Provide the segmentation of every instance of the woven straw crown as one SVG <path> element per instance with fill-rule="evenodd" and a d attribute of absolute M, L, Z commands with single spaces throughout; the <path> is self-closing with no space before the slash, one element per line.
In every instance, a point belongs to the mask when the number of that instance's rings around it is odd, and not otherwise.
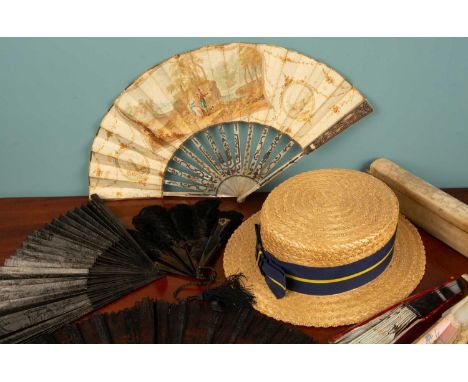
<path fill-rule="evenodd" d="M 309 266 L 338 266 L 356 261 L 372 254 L 386 244 L 394 233 L 398 222 L 399 209 L 398 200 L 389 187 L 379 180 L 365 173 L 343 169 L 325 169 L 303 173 L 286 181 L 271 192 L 262 207 L 260 217 L 262 238 L 265 249 L 283 261 Z"/>
<path fill-rule="evenodd" d="M 307 172 L 293 177 L 281 184 L 270 193 L 259 212 L 247 219 L 232 235 L 226 247 L 223 263 L 226 276 L 240 273 L 244 274 L 246 286 L 252 290 L 256 299 L 255 308 L 268 316 L 299 325 L 326 327 L 344 325 L 359 322 L 404 298 L 417 286 L 423 276 L 425 267 L 424 247 L 416 228 L 400 213 L 397 197 L 384 183 L 368 174 L 346 169 L 326 169 Z M 335 267 L 354 263 L 360 259 L 367 258 L 386 245 L 397 230 L 391 262 L 380 275 L 366 284 L 344 292 L 326 295 L 306 294 L 288 290 L 283 298 L 279 299 L 274 295 L 259 267 L 256 248 L 255 224 L 260 224 L 263 247 L 277 259 L 284 262 L 312 267 Z"/>

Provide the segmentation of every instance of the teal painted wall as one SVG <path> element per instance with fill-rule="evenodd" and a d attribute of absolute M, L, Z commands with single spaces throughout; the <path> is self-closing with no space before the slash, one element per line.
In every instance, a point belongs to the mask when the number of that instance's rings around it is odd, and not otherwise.
<path fill-rule="evenodd" d="M 252 38 L 248 39 L 218 38 L 125 38 L 103 39 L 64 38 L 12 39 L 2 38 L 0 44 L 0 197 L 25 196 L 85 195 L 87 191 L 87 176 L 89 149 L 101 118 L 121 90 L 146 69 L 174 54 L 199 47 L 204 44 L 243 41 L 273 43 L 307 54 L 334 67 L 366 95 L 375 108 L 375 112 L 289 169 L 269 187 L 296 173 L 316 168 L 341 167 L 365 169 L 372 160 L 382 156 L 393 160 L 439 187 L 468 187 L 468 39 L 326 38 Z"/>

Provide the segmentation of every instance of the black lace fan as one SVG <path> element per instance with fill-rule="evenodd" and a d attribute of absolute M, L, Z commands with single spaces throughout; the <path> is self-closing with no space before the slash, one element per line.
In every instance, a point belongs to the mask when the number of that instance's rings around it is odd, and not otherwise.
<path fill-rule="evenodd" d="M 235 211 L 218 211 L 220 200 L 207 200 L 198 202 L 191 206 L 184 204 L 179 204 L 168 210 L 157 205 L 144 208 L 132 221 L 137 231 L 132 231 L 133 235 L 151 258 L 158 263 L 160 268 L 167 272 L 203 280 L 213 278 L 212 270 L 209 266 L 220 248 L 242 221 L 244 215 Z"/>
<path fill-rule="evenodd" d="M 90 344 L 111 343 L 274 343 L 313 343 L 312 339 L 293 327 L 289 325 L 276 321 L 257 312 L 251 307 L 252 297 L 240 287 L 237 279 L 231 280 L 220 287 L 207 291 L 194 301 L 177 304 L 172 304 L 162 301 L 146 299 L 137 304 L 133 308 L 110 314 L 95 314 L 89 319 L 73 325 L 67 325 L 52 333 L 35 338 L 34 343 L 86 343 Z"/>
<path fill-rule="evenodd" d="M 163 274 L 120 223 L 106 208 L 97 196 L 93 196 L 88 204 L 62 215 L 41 229 L 30 234 L 13 256 L 7 259 L 0 269 L 0 342 L 23 342 L 40 333 L 52 330 L 74 320 L 163 275 Z"/>
<path fill-rule="evenodd" d="M 55 219 L 44 227 L 30 234 L 13 256 L 7 259 L 0 269 L 0 343 L 27 342 L 37 335 L 50 332 L 67 323 L 71 322 L 164 275 L 168 272 L 193 276 L 201 273 L 202 267 L 209 262 L 242 218 L 240 214 L 219 212 L 217 201 L 200 202 L 192 208 L 185 205 L 176 206 L 167 214 L 166 210 L 156 206 L 146 208 L 134 219 L 140 231 L 136 231 L 134 236 L 144 243 L 143 248 L 104 205 L 97 195 L 93 195 L 88 203 Z M 194 231 L 189 235 L 188 227 L 184 226 L 185 220 L 176 218 L 178 211 L 192 211 Z M 166 220 L 169 215 L 173 220 Z"/>

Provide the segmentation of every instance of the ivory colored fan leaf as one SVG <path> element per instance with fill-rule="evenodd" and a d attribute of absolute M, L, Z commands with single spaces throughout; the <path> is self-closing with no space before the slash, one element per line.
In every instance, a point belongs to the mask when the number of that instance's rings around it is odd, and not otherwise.
<path fill-rule="evenodd" d="M 314 150 L 373 110 L 362 94 L 333 69 L 324 64 L 302 54 L 280 47 L 261 44 L 234 43 L 226 45 L 209 46 L 174 56 L 147 71 L 122 92 L 101 122 L 100 128 L 93 143 L 89 173 L 89 192 L 111 199 L 158 197 L 166 195 L 236 197 L 240 201 L 264 185 L 297 160 Z"/>

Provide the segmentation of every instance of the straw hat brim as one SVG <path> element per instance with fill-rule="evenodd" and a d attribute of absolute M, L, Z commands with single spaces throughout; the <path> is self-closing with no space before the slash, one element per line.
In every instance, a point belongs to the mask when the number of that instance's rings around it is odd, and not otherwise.
<path fill-rule="evenodd" d="M 375 279 L 364 286 L 342 293 L 323 296 L 302 294 L 288 290 L 285 297 L 281 299 L 277 299 L 268 287 L 256 263 L 255 256 L 256 239 L 254 225 L 260 222 L 260 213 L 256 213 L 244 222 L 232 235 L 226 247 L 224 255 L 224 271 L 227 276 L 240 273 L 245 275 L 244 285 L 254 293 L 256 301 L 254 307 L 262 313 L 275 319 L 297 325 L 321 327 L 331 327 L 352 324 L 363 321 L 408 296 L 416 287 L 422 279 L 425 269 L 425 250 L 417 229 L 404 217 L 400 214 L 393 257 L 391 262 L 384 272 Z"/>

